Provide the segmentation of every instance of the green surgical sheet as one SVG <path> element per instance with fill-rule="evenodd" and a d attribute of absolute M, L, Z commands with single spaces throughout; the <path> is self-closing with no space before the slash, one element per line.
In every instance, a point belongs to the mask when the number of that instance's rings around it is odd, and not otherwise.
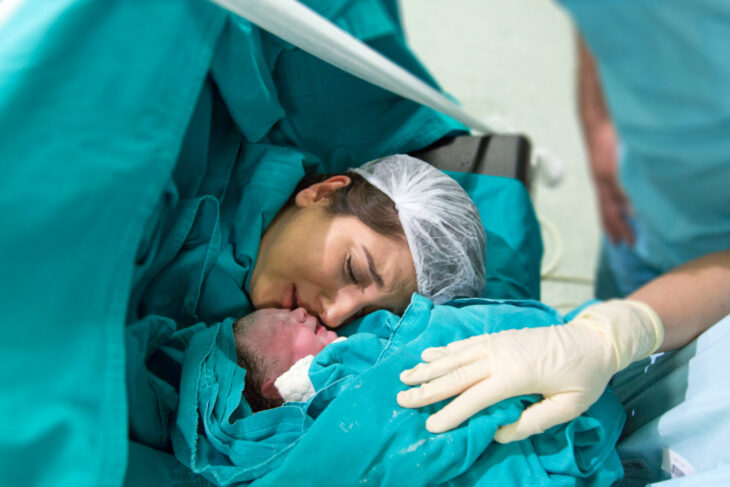
<path fill-rule="evenodd" d="M 183 344 L 192 330 L 250 310 L 244 289 L 261 233 L 304 173 L 338 171 L 386 154 L 413 150 L 465 129 L 455 121 L 351 77 L 203 0 L 55 0 L 28 0 L 14 5 L 0 27 L 0 216 L 1 319 L 0 485 L 104 486 L 122 484 L 186 485 L 201 481 L 170 457 L 170 439 L 154 428 L 168 420 L 160 403 L 150 405 L 147 400 L 175 401 L 177 391 L 168 381 L 176 374 L 174 352 L 168 367 L 153 368 L 163 361 L 160 348 Z M 494 297 L 537 298 L 541 247 L 529 200 L 517 181 L 465 178 L 466 188 L 494 196 L 484 216 L 494 256 L 486 293 Z M 393 0 L 313 0 L 304 2 L 429 83 L 433 82 L 404 44 Z"/>

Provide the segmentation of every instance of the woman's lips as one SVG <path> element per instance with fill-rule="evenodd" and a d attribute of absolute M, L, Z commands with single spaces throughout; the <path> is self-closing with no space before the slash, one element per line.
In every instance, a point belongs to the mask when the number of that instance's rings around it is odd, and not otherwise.
<path fill-rule="evenodd" d="M 292 284 L 287 287 L 284 295 L 281 301 L 281 308 L 292 310 L 301 307 L 305 309 L 308 315 L 313 316 L 319 321 L 319 312 L 316 308 L 312 309 L 306 302 L 301 301 L 295 284 Z"/>
<path fill-rule="evenodd" d="M 294 284 L 289 285 L 286 290 L 286 291 L 282 299 L 281 306 L 286 309 L 292 310 L 296 308 L 297 306 L 296 288 Z"/>

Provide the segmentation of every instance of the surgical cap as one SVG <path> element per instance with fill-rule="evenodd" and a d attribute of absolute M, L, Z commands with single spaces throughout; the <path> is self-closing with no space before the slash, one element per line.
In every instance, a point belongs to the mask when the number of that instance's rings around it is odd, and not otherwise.
<path fill-rule="evenodd" d="M 416 158 L 401 154 L 370 161 L 354 171 L 388 196 L 394 203 L 409 246 L 415 267 L 419 293 L 439 304 L 461 296 L 472 297 L 480 296 L 485 286 L 485 253 L 486 237 L 477 208 L 468 195 L 455 180 L 436 168 Z"/>

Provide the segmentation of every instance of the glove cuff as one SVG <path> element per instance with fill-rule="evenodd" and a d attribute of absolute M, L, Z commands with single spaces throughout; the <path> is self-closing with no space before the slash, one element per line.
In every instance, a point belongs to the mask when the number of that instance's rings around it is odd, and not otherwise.
<path fill-rule="evenodd" d="M 634 361 L 640 360 L 645 358 L 656 352 L 662 344 L 664 340 L 664 328 L 662 320 L 654 310 L 648 305 L 643 302 L 625 299 L 624 303 L 631 306 L 636 310 L 644 314 L 643 326 L 650 327 L 650 334 L 653 330 L 653 342 L 648 350 L 644 351 L 642 355 L 634 358 Z"/>
<path fill-rule="evenodd" d="M 633 362 L 647 357 L 657 350 L 664 340 L 664 329 L 660 318 L 649 306 L 642 302 L 629 300 L 611 300 L 588 307 L 577 316 L 575 320 L 600 332 L 610 343 L 614 351 L 616 359 L 616 372 L 620 371 Z"/>

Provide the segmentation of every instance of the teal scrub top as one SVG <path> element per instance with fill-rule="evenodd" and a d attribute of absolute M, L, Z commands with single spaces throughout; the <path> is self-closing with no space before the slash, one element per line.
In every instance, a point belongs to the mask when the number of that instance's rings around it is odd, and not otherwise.
<path fill-rule="evenodd" d="M 151 466 L 142 453 L 150 445 L 167 445 L 164 438 L 129 438 L 128 414 L 137 414 L 125 379 L 143 382 L 131 395 L 138 398 L 154 381 L 139 368 L 158 359 L 156 327 L 139 331 L 138 341 L 125 341 L 125 326 L 159 319 L 178 332 L 196 321 L 203 308 L 218 316 L 245 306 L 245 296 L 224 307 L 220 298 L 206 309 L 204 280 L 214 269 L 222 290 L 232 289 L 226 279 L 242 279 L 226 259 L 236 259 L 230 242 L 248 238 L 246 225 L 257 235 L 282 202 L 274 195 L 257 220 L 248 220 L 248 209 L 237 204 L 247 183 L 256 178 L 259 191 L 264 191 L 270 174 L 257 172 L 257 164 L 264 159 L 277 167 L 273 175 L 290 170 L 294 160 L 301 166 L 288 175 L 292 182 L 306 170 L 332 170 L 358 164 L 376 156 L 419 148 L 463 127 L 452 120 L 340 72 L 205 1 L 25 1 L 13 7 L 0 28 L 0 211 L 3 227 L 0 245 L 1 384 L 0 417 L 0 485 L 106 486 L 129 482 L 160 477 L 138 473 Z M 305 2 L 433 85 L 432 81 L 405 45 L 391 0 L 311 1 Z M 165 276 L 189 276 L 167 289 Z M 151 309 L 170 309 L 163 317 L 150 316 Z"/>
<path fill-rule="evenodd" d="M 623 408 L 610 389 L 583 415 L 523 441 L 501 444 L 491 441 L 498 427 L 515 421 L 523 409 L 540 397 L 535 395 L 508 399 L 482 411 L 455 429 L 442 434 L 430 434 L 425 428 L 425 420 L 444 403 L 417 409 L 404 409 L 395 403 L 397 392 L 406 388 L 398 379 L 400 371 L 419 363 L 421 350 L 478 334 L 528 326 L 548 326 L 563 323 L 563 319 L 551 309 L 534 301 L 460 300 L 438 307 L 416 294 L 402 319 L 386 311 L 375 312 L 344 330 L 352 335 L 345 341 L 328 345 L 314 360 L 308 372 L 317 394 L 305 403 L 294 403 L 253 414 L 242 399 L 244 370 L 237 366 L 231 320 L 195 333 L 184 352 L 178 409 L 172 435 L 175 457 L 216 485 L 298 485 L 305 479 L 306 485 L 401 485 L 599 486 L 610 485 L 623 476 L 615 446 L 625 419 Z"/>
<path fill-rule="evenodd" d="M 600 74 L 603 91 L 620 138 L 620 181 L 634 208 L 637 228 L 636 251 L 648 264 L 663 271 L 710 252 L 730 248 L 730 73 L 730 3 L 724 0 L 606 0 L 600 1 L 560 0 L 575 20 L 577 27 L 594 54 Z"/>

